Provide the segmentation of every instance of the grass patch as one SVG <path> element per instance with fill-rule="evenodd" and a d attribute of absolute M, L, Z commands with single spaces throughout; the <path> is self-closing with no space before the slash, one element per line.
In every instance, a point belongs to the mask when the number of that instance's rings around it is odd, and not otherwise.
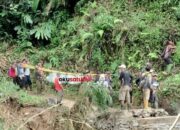
<path fill-rule="evenodd" d="M 8 97 L 17 98 L 19 102 L 19 103 L 23 104 L 34 105 L 40 105 L 44 103 L 45 102 L 42 97 L 28 94 L 28 92 L 23 90 L 19 90 L 19 87 L 18 86 L 13 84 L 12 82 L 7 80 L 6 78 L 2 78 L 0 82 L 0 101 L 5 101 Z"/>
<path fill-rule="evenodd" d="M 3 130 L 4 128 L 4 121 L 1 117 L 0 119 L 0 130 Z"/>

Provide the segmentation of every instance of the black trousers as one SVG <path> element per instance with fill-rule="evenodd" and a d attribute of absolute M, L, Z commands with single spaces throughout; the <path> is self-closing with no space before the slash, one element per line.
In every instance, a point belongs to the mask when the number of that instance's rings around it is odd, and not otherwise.
<path fill-rule="evenodd" d="M 25 88 L 25 83 L 26 85 L 25 78 L 25 77 L 20 78 L 19 76 L 18 78 L 18 84 L 21 89 Z"/>
<path fill-rule="evenodd" d="M 32 88 L 32 84 L 31 79 L 29 75 L 26 75 L 24 81 L 25 79 L 25 84 L 26 90 L 29 86 L 30 90 Z"/>
<path fill-rule="evenodd" d="M 16 85 L 18 85 L 19 81 L 17 76 L 13 78 L 13 83 Z"/>
<path fill-rule="evenodd" d="M 164 64 L 167 65 L 172 64 L 172 59 L 169 57 L 165 58 L 164 59 Z"/>

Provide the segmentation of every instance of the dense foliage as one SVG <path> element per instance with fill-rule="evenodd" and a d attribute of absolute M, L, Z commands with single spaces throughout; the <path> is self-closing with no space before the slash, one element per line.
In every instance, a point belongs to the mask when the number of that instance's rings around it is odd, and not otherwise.
<path fill-rule="evenodd" d="M 0 1 L 0 38 L 1 42 L 0 55 L 0 69 L 4 68 L 7 60 L 12 61 L 15 59 L 28 57 L 32 65 L 35 64 L 41 59 L 46 61 L 46 67 L 51 68 L 55 67 L 64 71 L 78 72 L 82 72 L 87 70 L 103 72 L 109 70 L 113 73 L 113 87 L 119 88 L 118 79 L 117 66 L 122 63 L 126 63 L 132 70 L 141 68 L 145 62 L 150 61 L 154 63 L 153 66 L 158 72 L 162 63 L 160 55 L 164 46 L 165 41 L 170 40 L 174 41 L 177 47 L 176 52 L 173 57 L 175 67 L 180 64 L 180 1 L 178 0 L 96 0 L 14 0 Z M 95 86 L 92 90 L 87 91 L 93 99 L 100 106 L 105 107 L 111 100 L 104 89 Z M 165 86 L 162 91 L 162 95 L 165 96 L 178 95 L 179 89 L 176 94 L 172 92 L 179 87 L 179 75 L 176 75 L 175 78 L 171 77 L 165 80 Z M 140 96 L 139 91 L 136 90 L 135 97 Z M 22 94 L 22 97 L 26 97 L 26 94 Z M 7 87 L 7 82 L 3 84 Z"/>
<path fill-rule="evenodd" d="M 0 32 L 1 40 L 11 42 L 18 45 L 16 51 L 25 52 L 28 57 L 35 63 L 41 59 L 43 59 L 50 63 L 46 66 L 53 67 L 58 67 L 61 65 L 69 65 L 67 69 L 76 69 L 79 67 L 87 69 L 96 68 L 101 71 L 110 70 L 115 71 L 118 65 L 123 62 L 128 64 L 129 67 L 136 68 L 141 68 L 144 63 L 149 60 L 156 63 L 157 67 L 161 62 L 159 56 L 163 48 L 163 44 L 166 40 L 170 39 L 176 42 L 179 42 L 179 29 L 180 5 L 177 0 L 163 0 L 148 2 L 150 1 L 125 1 L 127 0 L 120 1 L 116 0 L 108 1 L 94 1 L 82 0 L 78 2 L 74 8 L 75 12 L 72 14 L 68 7 L 74 4 L 66 0 L 51 0 L 47 1 L 41 0 L 10 0 L 1 2 L 0 25 L 1 30 Z M 175 58 L 176 63 L 179 64 L 179 59 L 178 54 Z"/>

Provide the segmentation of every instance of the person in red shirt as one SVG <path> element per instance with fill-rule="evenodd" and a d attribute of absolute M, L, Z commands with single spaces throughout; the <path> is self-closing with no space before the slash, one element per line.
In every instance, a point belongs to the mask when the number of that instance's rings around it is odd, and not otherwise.
<path fill-rule="evenodd" d="M 13 83 L 16 84 L 18 84 L 17 71 L 17 66 L 16 62 L 14 63 L 13 64 L 9 69 L 8 74 L 9 78 L 10 76 L 13 80 Z"/>
<path fill-rule="evenodd" d="M 59 81 L 60 75 L 61 74 L 57 74 L 56 78 L 54 80 L 54 88 L 57 93 L 58 93 L 58 98 L 57 103 L 61 104 L 62 99 L 64 94 L 63 93 L 63 87 Z"/>

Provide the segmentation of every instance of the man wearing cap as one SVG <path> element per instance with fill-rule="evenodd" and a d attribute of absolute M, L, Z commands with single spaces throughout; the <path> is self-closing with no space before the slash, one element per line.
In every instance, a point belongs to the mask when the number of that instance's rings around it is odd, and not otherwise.
<path fill-rule="evenodd" d="M 124 109 L 125 109 L 125 100 L 128 106 L 129 109 L 131 107 L 130 98 L 130 91 L 132 90 L 131 85 L 132 79 L 133 79 L 131 74 L 126 70 L 126 67 L 123 63 L 120 67 L 119 65 L 120 75 L 119 79 L 121 83 L 121 86 L 119 92 L 119 100 L 121 104 L 121 108 Z"/>

